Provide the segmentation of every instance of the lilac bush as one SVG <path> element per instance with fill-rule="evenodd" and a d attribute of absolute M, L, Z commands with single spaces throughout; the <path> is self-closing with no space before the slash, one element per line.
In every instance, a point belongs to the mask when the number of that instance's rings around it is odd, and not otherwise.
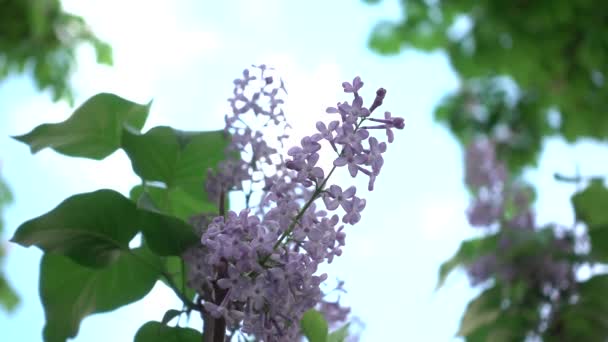
<path fill-rule="evenodd" d="M 499 238 L 496 250 L 477 259 L 468 268 L 469 277 L 473 285 L 481 284 L 494 277 L 512 284 L 523 280 L 535 287 L 548 289 L 546 291 L 569 289 L 575 282 L 574 271 L 571 263 L 559 258 L 560 254 L 565 255 L 574 252 L 574 241 L 569 234 L 556 235 L 557 225 L 550 226 L 548 232 L 548 244 L 536 250 L 534 255 L 517 258 L 515 250 L 527 242 L 526 238 L 533 236 L 535 230 L 540 230 L 536 223 L 532 205 L 533 201 L 531 190 L 523 182 L 509 177 L 505 164 L 496 158 L 496 143 L 489 138 L 481 137 L 469 144 L 465 153 L 465 182 L 472 189 L 473 195 L 471 204 L 467 211 L 468 222 L 473 226 L 485 228 L 489 231 L 499 230 Z"/>
<path fill-rule="evenodd" d="M 331 322 L 346 320 L 349 310 L 338 303 L 325 300 L 320 286 L 327 278 L 327 274 L 318 274 L 319 265 L 341 255 L 346 236 L 345 226 L 357 224 L 367 203 L 354 186 L 334 184 L 329 180 L 337 169 L 345 167 L 353 178 L 361 174 L 368 177 L 368 189 L 373 190 L 376 179 L 384 164 L 383 156 L 388 144 L 369 134 L 375 130 L 384 130 L 389 144 L 394 138 L 393 129 L 403 129 L 404 120 L 387 112 L 380 118 L 371 117 L 382 104 L 387 90 L 379 88 L 371 106 L 367 109 L 359 92 L 364 85 L 360 78 L 342 84 L 345 93 L 353 94 L 352 102 L 345 101 L 327 109 L 333 121 L 316 123 L 316 133 L 302 138 L 300 144 L 285 150 L 284 144 L 289 126 L 280 107 L 285 90 L 282 81 L 277 82 L 270 68 L 260 65 L 255 68 L 260 77 L 245 69 L 242 78 L 235 80 L 234 96 L 229 99 L 233 114 L 226 116 L 226 131 L 233 137 L 227 154 L 235 157 L 220 164 L 217 172 L 209 171 L 206 187 L 209 195 L 220 207 L 220 215 L 203 215 L 197 221 L 201 244 L 188 250 L 184 256 L 188 269 L 189 286 L 197 290 L 205 314 L 214 318 L 205 322 L 205 330 L 210 329 L 209 322 L 214 322 L 216 330 L 225 328 L 251 335 L 265 341 L 294 341 L 300 333 L 299 321 L 305 312 L 317 306 Z M 238 212 L 224 209 L 228 191 L 242 191 L 245 195 L 245 208 Z M 319 162 L 321 154 L 335 155 L 331 168 L 325 170 Z"/>

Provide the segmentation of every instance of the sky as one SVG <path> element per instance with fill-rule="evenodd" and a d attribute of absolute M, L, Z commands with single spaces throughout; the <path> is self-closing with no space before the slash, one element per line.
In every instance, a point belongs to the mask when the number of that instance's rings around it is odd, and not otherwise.
<path fill-rule="evenodd" d="M 446 129 L 432 122 L 432 110 L 441 98 L 458 87 L 458 81 L 443 52 L 424 53 L 408 50 L 391 57 L 378 55 L 367 48 L 367 38 L 375 22 L 399 18 L 401 11 L 397 0 L 385 1 L 379 6 L 369 6 L 359 1 L 236 1 L 63 0 L 66 9 L 84 17 L 99 37 L 113 45 L 115 65 L 110 67 L 95 65 L 92 47 L 79 49 L 79 67 L 73 78 L 78 104 L 99 92 L 110 92 L 140 103 L 154 101 L 145 130 L 161 124 L 189 130 L 221 130 L 233 81 L 249 65 L 264 63 L 275 67 L 285 80 L 289 93 L 286 109 L 295 139 L 313 133 L 315 121 L 327 119 L 325 108 L 346 99 L 339 84 L 359 76 L 366 82 L 362 93 L 369 103 L 378 86 L 389 90 L 382 108 L 406 119 L 406 128 L 398 134 L 386 153 L 384 168 L 373 192 L 357 193 L 368 199 L 361 223 L 347 229 L 347 243 L 343 256 L 323 269 L 333 278 L 345 280 L 348 293 L 343 299 L 365 325 L 361 341 L 452 341 L 466 304 L 475 293 L 462 272 L 452 275 L 442 290 L 434 292 L 439 264 L 454 253 L 462 240 L 478 233 L 465 222 L 467 196 L 462 184 L 462 150 Z M 3 175 L 14 192 L 15 202 L 5 214 L 7 240 L 22 221 L 44 214 L 70 195 L 108 187 L 126 194 L 138 181 L 125 154 L 119 151 L 101 161 L 64 157 L 48 149 L 31 156 L 28 148 L 9 137 L 28 132 L 40 123 L 64 121 L 73 111 L 66 103 L 52 103 L 48 93 L 39 93 L 27 76 L 14 76 L 0 84 L 0 154 Z M 556 171 L 573 175 L 577 164 L 583 174 L 602 174 L 602 148 L 587 141 L 571 147 L 558 139 L 548 141 L 538 168 L 526 175 L 543 189 L 536 204 L 540 222 L 573 222 L 568 199 L 574 187 L 556 183 L 551 176 Z M 17 289 L 22 299 L 19 309 L 10 315 L 0 311 L 0 330 L 7 341 L 40 341 L 45 317 L 38 296 L 38 268 L 41 251 L 8 244 L 9 252 L 5 266 L 9 280 Z M 180 307 L 178 300 L 159 283 L 145 300 L 110 313 L 86 317 L 74 341 L 131 341 L 138 328 L 148 320 L 160 320 L 167 309 Z M 336 180 L 350 185 L 353 180 L 343 173 Z M 354 180 L 360 191 L 366 188 L 366 180 Z M 192 319 L 191 324 L 200 328 L 200 320 Z"/>

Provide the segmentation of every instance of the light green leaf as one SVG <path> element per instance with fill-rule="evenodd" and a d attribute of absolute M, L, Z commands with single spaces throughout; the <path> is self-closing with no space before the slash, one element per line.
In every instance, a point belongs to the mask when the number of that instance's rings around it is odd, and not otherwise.
<path fill-rule="evenodd" d="M 327 322 L 321 313 L 313 309 L 312 309 L 303 314 L 300 324 L 303 333 L 307 338 L 311 342 L 326 342 L 328 337 L 328 326 Z"/>
<path fill-rule="evenodd" d="M 130 253 L 121 255 L 119 259 L 113 264 L 101 269 L 93 269 L 82 266 L 61 255 L 46 252 L 42 259 L 40 275 L 40 295 L 45 310 L 46 322 L 43 335 L 45 342 L 64 342 L 68 338 L 77 336 L 81 320 L 91 314 L 110 311 L 139 300 L 145 296 L 152 288 L 160 275 L 159 271 L 161 267 L 159 258 L 143 248 L 139 248 Z"/>
<path fill-rule="evenodd" d="M 345 324 L 345 325 L 329 334 L 327 340 L 329 342 L 344 342 L 348 336 L 349 329 L 350 323 Z"/>
<path fill-rule="evenodd" d="M 135 131 L 141 130 L 147 118 L 151 103 L 143 105 L 132 102 L 112 94 L 102 93 L 92 97 L 81 105 L 65 122 L 40 125 L 27 134 L 14 138 L 29 145 L 33 154 L 44 148 L 49 147 L 60 153 L 70 156 L 91 158 L 100 160 L 111 154 L 121 146 L 122 135 L 124 130 Z"/>

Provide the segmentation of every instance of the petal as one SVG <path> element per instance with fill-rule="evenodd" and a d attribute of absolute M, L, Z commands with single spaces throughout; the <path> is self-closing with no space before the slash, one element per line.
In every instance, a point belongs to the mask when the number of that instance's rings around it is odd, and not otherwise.
<path fill-rule="evenodd" d="M 348 164 L 348 168 L 349 172 L 352 177 L 355 177 L 358 171 L 358 169 L 356 165 L 352 164 Z"/>
<path fill-rule="evenodd" d="M 350 198 L 356 194 L 356 188 L 355 186 L 351 186 L 345 190 L 342 194 L 343 197 L 346 198 Z"/>
<path fill-rule="evenodd" d="M 328 196 L 324 196 L 323 199 L 323 201 L 325 205 L 328 210 L 335 210 L 338 206 L 339 205 L 338 201 L 334 200 Z"/>
<path fill-rule="evenodd" d="M 313 166 L 318 162 L 319 158 L 319 154 L 317 153 L 312 153 L 307 157 L 308 165 Z"/>
<path fill-rule="evenodd" d="M 363 98 L 361 96 L 357 96 L 353 101 L 352 107 L 358 108 L 360 109 L 362 107 L 363 103 Z"/>
<path fill-rule="evenodd" d="M 347 158 L 343 157 L 338 157 L 338 158 L 334 160 L 333 164 L 336 166 L 343 166 L 347 164 Z"/>
<path fill-rule="evenodd" d="M 361 140 L 366 139 L 369 135 L 369 131 L 366 129 L 362 128 L 358 130 L 357 135 Z"/>
<path fill-rule="evenodd" d="M 324 123 L 320 121 L 319 120 L 316 124 L 316 128 L 321 132 L 322 132 L 322 133 L 326 131 L 327 129 Z"/>
<path fill-rule="evenodd" d="M 334 198 L 338 197 L 338 196 L 342 195 L 342 190 L 340 186 L 336 185 L 331 185 L 328 190 L 329 194 Z"/>
<path fill-rule="evenodd" d="M 316 167 L 312 169 L 311 174 L 318 179 L 323 179 L 324 177 L 324 173 L 323 169 L 319 167 Z"/>
<path fill-rule="evenodd" d="M 299 146 L 294 146 L 288 150 L 287 154 L 291 156 L 295 156 L 301 154 L 303 152 L 302 148 L 298 147 Z"/>

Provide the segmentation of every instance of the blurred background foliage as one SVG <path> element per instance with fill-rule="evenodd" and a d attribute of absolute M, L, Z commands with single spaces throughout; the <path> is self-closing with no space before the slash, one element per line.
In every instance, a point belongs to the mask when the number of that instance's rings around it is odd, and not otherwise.
<path fill-rule="evenodd" d="M 535 167 L 546 137 L 558 136 L 571 143 L 583 138 L 590 138 L 602 144 L 608 136 L 608 90 L 605 78 L 608 73 L 608 2 L 588 0 L 566 1 L 490 0 L 401 0 L 402 16 L 398 21 L 380 21 L 371 32 L 369 46 L 381 55 L 394 55 L 405 49 L 445 52 L 461 82 L 459 91 L 447 95 L 435 111 L 436 120 L 446 125 L 466 150 L 481 138 L 494 143 L 496 158 L 506 165 L 509 182 L 520 181 L 526 168 Z M 577 182 L 584 190 L 574 193 L 571 199 L 576 219 L 574 227 L 533 227 L 516 230 L 501 221 L 480 238 L 465 241 L 454 257 L 441 266 L 440 285 L 451 270 L 460 267 L 467 269 L 473 285 L 480 285 L 484 291 L 469 303 L 457 334 L 467 341 L 520 341 L 528 339 L 550 341 L 605 341 L 608 336 L 608 276 L 599 271 L 584 279 L 579 277 L 566 287 L 542 279 L 543 267 L 566 261 L 574 275 L 582 266 L 594 270 L 608 262 L 608 209 L 608 193 L 604 179 L 556 176 L 556 180 Z M 482 265 L 489 280 L 476 283 L 473 268 Z M 511 277 L 500 276 L 499 271 L 507 266 L 512 270 Z M 523 271 L 537 271 L 523 279 L 512 276 Z M 505 234 L 510 234 L 510 247 L 500 246 Z M 583 227 L 584 234 L 573 234 L 577 227 Z M 488 269 L 488 256 L 492 257 L 493 269 Z M 571 244 L 562 249 L 556 243 Z"/>
<path fill-rule="evenodd" d="M 112 51 L 110 46 L 94 35 L 82 18 L 63 11 L 60 0 L 0 0 L 0 83 L 13 74 L 30 74 L 40 91 L 49 91 L 53 101 L 65 100 L 72 106 L 74 102 L 74 95 L 69 78 L 76 67 L 76 52 L 79 45 L 90 44 L 95 50 L 98 63 L 112 65 Z M 18 302 L 18 297 L 2 273 L 0 268 L 0 308 L 11 311 L 15 308 Z M 0 238 L 2 238 L 2 212 L 12 200 L 11 192 L 5 180 L 0 177 Z M 0 239 L 0 266 L 6 251 L 4 242 Z"/>
<path fill-rule="evenodd" d="M 15 308 L 18 303 L 18 298 L 15 291 L 8 283 L 1 267 L 6 250 L 4 242 L 0 240 L 0 308 L 10 312 Z M 5 208 L 12 200 L 12 195 L 4 180 L 0 175 L 0 238 L 2 234 L 4 226 L 3 227 L 2 215 Z"/>
<path fill-rule="evenodd" d="M 50 91 L 53 101 L 64 100 L 73 105 L 74 99 L 73 89 L 70 85 L 70 76 L 76 66 L 76 51 L 78 46 L 84 43 L 92 45 L 96 53 L 97 63 L 112 64 L 112 52 L 110 46 L 95 36 L 82 18 L 63 11 L 59 0 L 0 0 L 0 81 L 15 73 L 30 73 L 39 89 Z"/>

